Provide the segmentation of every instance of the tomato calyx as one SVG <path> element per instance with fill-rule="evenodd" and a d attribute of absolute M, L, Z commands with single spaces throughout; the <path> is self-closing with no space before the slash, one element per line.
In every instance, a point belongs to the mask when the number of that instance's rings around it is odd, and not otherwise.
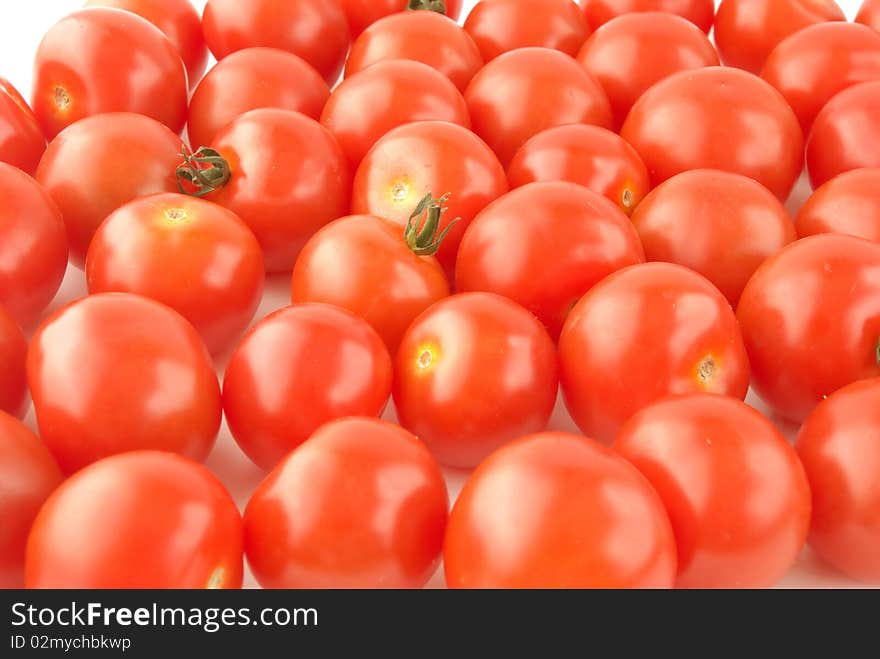
<path fill-rule="evenodd" d="M 202 197 L 226 185 L 231 178 L 231 172 L 228 162 L 215 150 L 208 147 L 201 147 L 194 152 L 190 152 L 186 146 L 182 145 L 181 155 L 183 162 L 176 168 L 175 175 L 180 192 L 191 196 Z"/>
<path fill-rule="evenodd" d="M 431 256 L 436 254 L 445 238 L 453 227 L 462 218 L 457 218 L 452 221 L 438 234 L 440 220 L 446 209 L 445 205 L 449 197 L 448 193 L 437 199 L 429 192 L 419 203 L 409 217 L 405 230 L 404 235 L 407 246 L 418 256 Z"/>
<path fill-rule="evenodd" d="M 409 0 L 407 6 L 407 10 L 430 10 L 441 14 L 446 15 L 446 4 L 445 0 Z"/>
<path fill-rule="evenodd" d="M 878 342 L 877 344 L 875 358 L 876 356 L 877 365 L 880 366 L 880 338 L 878 338 Z"/>

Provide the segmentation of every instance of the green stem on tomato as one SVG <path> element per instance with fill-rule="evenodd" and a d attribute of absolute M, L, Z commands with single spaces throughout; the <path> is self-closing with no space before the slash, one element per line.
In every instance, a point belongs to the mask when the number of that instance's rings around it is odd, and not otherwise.
<path fill-rule="evenodd" d="M 409 0 L 407 6 L 407 10 L 427 10 L 434 11 L 441 14 L 446 15 L 446 4 L 445 0 Z"/>
<path fill-rule="evenodd" d="M 457 218 L 450 222 L 443 230 L 439 231 L 441 217 L 445 210 L 445 204 L 448 200 L 449 194 L 435 199 L 430 191 L 426 196 L 422 198 L 410 216 L 405 229 L 404 236 L 407 245 L 417 256 L 433 256 L 439 249 L 441 244 L 455 224 L 459 222 L 461 218 Z"/>
<path fill-rule="evenodd" d="M 176 168 L 175 175 L 179 190 L 183 193 L 197 197 L 202 197 L 226 185 L 231 177 L 231 171 L 227 161 L 216 150 L 206 147 L 201 147 L 194 152 L 190 152 L 186 146 L 182 145 L 181 155 L 183 162 Z"/>

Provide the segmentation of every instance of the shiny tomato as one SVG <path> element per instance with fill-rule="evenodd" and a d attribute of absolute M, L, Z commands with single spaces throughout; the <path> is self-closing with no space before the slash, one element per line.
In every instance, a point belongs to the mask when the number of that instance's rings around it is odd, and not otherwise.
<path fill-rule="evenodd" d="M 434 120 L 450 122 L 469 129 L 470 123 L 467 106 L 461 94 L 452 82 L 437 70 L 420 62 L 404 60 L 388 60 L 373 65 L 344 81 L 333 91 L 321 115 L 321 123 L 335 136 L 352 165 L 355 169 L 376 141 L 393 128 L 410 122 Z"/>
<path fill-rule="evenodd" d="M 796 228 L 799 236 L 804 237 L 824 233 L 842 233 L 860 237 L 880 243 L 880 168 L 858 169 L 839 175 L 821 186 L 808 198 L 796 217 Z"/>
<path fill-rule="evenodd" d="M 811 485 L 813 510 L 809 541 L 812 548 L 826 561 L 851 577 L 867 582 L 880 583 L 880 518 L 880 435 L 880 377 L 847 385 L 820 403 L 804 423 L 797 438 L 797 448 Z"/>
<path fill-rule="evenodd" d="M 738 69 L 725 67 L 708 67 L 672 75 L 649 90 L 636 102 L 621 131 L 621 136 L 635 147 L 647 166 L 656 185 L 679 173 L 692 169 L 711 168 L 742 174 L 758 181 L 783 200 L 788 197 L 803 168 L 803 137 L 794 114 L 780 94 L 758 77 Z"/>
<path fill-rule="evenodd" d="M 600 84 L 608 96 L 614 115 L 614 124 L 619 129 L 637 99 L 654 84 L 677 72 L 720 64 L 717 52 L 704 32 L 685 19 L 670 13 L 644 12 L 624 15 L 601 26 L 586 42 L 577 54 L 577 59 Z"/>
<path fill-rule="evenodd" d="M 262 296 L 265 275 L 260 247 L 252 232 L 234 213 L 209 202 L 179 194 L 169 193 L 142 198 L 129 203 L 111 214 L 99 228 L 91 243 L 85 265 L 89 293 L 116 291 L 135 293 L 164 303 L 189 320 L 200 334 L 211 352 L 223 352 L 243 332 L 253 317 Z"/>
<path fill-rule="evenodd" d="M 578 0 L 584 11 L 592 29 L 596 29 L 614 18 L 628 13 L 645 12 L 666 12 L 676 14 L 685 18 L 707 33 L 711 30 L 714 18 L 715 6 L 715 0 Z"/>
<path fill-rule="evenodd" d="M 744 290 L 737 311 L 752 366 L 752 385 L 761 398 L 785 418 L 801 422 L 821 400 L 853 381 L 880 375 L 880 278 L 876 275 L 880 256 L 880 245 L 853 236 L 826 234 L 797 241 L 766 261 L 757 271 Z"/>
<path fill-rule="evenodd" d="M 450 514 L 444 548 L 444 561 L 447 585 L 452 588 L 670 588 L 675 581 L 676 549 L 669 519 L 656 492 L 636 469 L 611 450 L 590 439 L 565 433 L 550 432 L 524 437 L 496 451 L 480 465 L 466 483 Z"/>
<path fill-rule="evenodd" d="M 357 37 L 370 26 L 384 17 L 407 10 L 428 10 L 445 15 L 453 21 L 457 21 L 461 13 L 462 7 L 462 0 L 339 0 L 345 13 L 352 37 Z"/>
<path fill-rule="evenodd" d="M 27 408 L 26 362 L 27 342 L 25 337 L 15 320 L 0 303 L 0 412 L 6 412 L 22 418 Z"/>
<path fill-rule="evenodd" d="M 0 161 L 13 165 L 32 175 L 35 171 L 38 163 L 46 148 L 46 140 L 30 107 L 13 85 L 3 78 L 0 78 Z"/>
<path fill-rule="evenodd" d="M 588 290 L 612 272 L 644 261 L 644 253 L 637 234 L 625 214 L 603 197 L 577 184 L 566 182 L 538 182 L 518 188 L 492 203 L 477 216 L 467 230 L 459 248 L 456 269 L 456 290 L 461 291 L 485 291 L 499 294 L 517 302 L 536 315 L 544 323 L 554 340 L 558 337 L 569 311 Z"/>
<path fill-rule="evenodd" d="M 321 75 L 302 59 L 288 52 L 271 48 L 248 48 L 229 55 L 215 65 L 196 87 L 191 98 L 187 128 L 190 145 L 194 148 L 210 145 L 217 133 L 234 119 L 250 110 L 261 108 L 278 108 L 296 111 L 317 120 L 331 92 Z"/>
<path fill-rule="evenodd" d="M 366 321 L 342 309 L 322 304 L 305 304 L 284 308 L 263 319 L 246 334 L 229 361 L 224 380 L 223 399 L 227 422 L 236 441 L 251 460 L 264 469 L 271 469 L 289 452 L 303 442 L 323 423 L 346 416 L 379 416 L 386 406 L 391 388 L 392 366 L 388 352 L 379 336 Z"/>
<path fill-rule="evenodd" d="M 207 458 L 220 426 L 221 406 L 219 385 L 208 354 L 196 330 L 177 313 L 157 302 L 128 293 L 107 293 L 89 296 L 73 302 L 49 317 L 34 334 L 27 356 L 27 373 L 41 436 L 65 473 L 71 473 L 106 456 L 139 449 L 153 449 L 180 453 L 197 460 Z"/>
<path fill-rule="evenodd" d="M 175 133 L 179 133 L 185 123 L 187 106 L 187 79 L 184 65 L 173 44 L 151 23 L 129 12 L 104 8 L 91 8 L 75 12 L 60 20 L 45 35 L 37 51 L 34 65 L 32 102 L 35 115 L 46 136 L 51 139 L 67 126 L 85 117 L 110 112 L 132 112 L 148 116 L 166 125 Z"/>
<path fill-rule="evenodd" d="M 780 201 L 758 182 L 741 175 L 715 170 L 692 170 L 673 177 L 651 192 L 636 209 L 632 216 L 632 221 L 639 234 L 648 260 L 671 262 L 685 266 L 705 276 L 725 295 L 732 305 L 736 305 L 746 283 L 761 263 L 797 238 L 793 223 Z"/>
<path fill-rule="evenodd" d="M 49 498 L 37 516 L 27 544 L 25 582 L 27 588 L 85 588 L 214 589 L 241 588 L 243 573 L 243 522 L 234 502 L 219 480 L 204 467 L 181 456 L 157 451 L 137 451 L 103 459 L 69 478 Z"/>
<path fill-rule="evenodd" d="M 880 30 L 880 0 L 864 0 L 858 13 L 855 19 L 856 22 L 869 26 L 876 30 Z"/>
<path fill-rule="evenodd" d="M 607 97 L 597 82 L 571 57 L 556 50 L 545 48 L 524 48 L 501 55 L 490 62 L 474 77 L 465 94 L 474 132 L 486 141 L 497 155 L 503 165 L 507 166 L 515 153 L 527 139 L 548 128 L 565 124 L 584 123 L 610 128 L 612 124 L 611 108 Z"/>
<path fill-rule="evenodd" d="M 325 424 L 281 462 L 258 487 L 249 502 L 244 515 L 245 548 L 249 564 L 260 584 L 267 588 L 422 588 L 434 573 L 440 560 L 449 499 L 440 467 L 419 439 L 400 427 L 377 419 L 351 418 Z"/>

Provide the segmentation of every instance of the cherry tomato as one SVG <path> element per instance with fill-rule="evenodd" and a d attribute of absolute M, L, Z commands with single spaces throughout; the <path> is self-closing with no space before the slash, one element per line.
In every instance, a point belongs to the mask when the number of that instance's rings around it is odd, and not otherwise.
<path fill-rule="evenodd" d="M 185 123 L 187 106 L 187 80 L 185 68 L 173 44 L 151 23 L 129 12 L 104 8 L 91 8 L 75 12 L 62 19 L 47 32 L 38 48 L 34 65 L 32 103 L 35 115 L 46 136 L 51 139 L 70 124 L 89 116 L 111 112 L 132 112 L 148 116 L 166 125 L 175 133 L 179 133 Z"/>
<path fill-rule="evenodd" d="M 4 487 L 0 491 L 0 516 L 4 520 L 0 530 L 0 588 L 22 588 L 24 584 L 24 570 L 26 541 L 34 519 L 43 503 L 63 479 L 61 472 L 45 445 L 23 423 L 0 410 L 0 480 Z"/>
<path fill-rule="evenodd" d="M 685 19 L 670 13 L 646 12 L 622 15 L 601 26 L 586 42 L 577 54 L 577 59 L 604 89 L 611 103 L 615 126 L 619 129 L 637 99 L 654 84 L 677 72 L 720 64 L 718 55 L 705 33 Z"/>
<path fill-rule="evenodd" d="M 681 266 L 662 263 L 648 263 L 627 268 L 610 276 L 591 289 L 570 312 L 559 341 L 559 352 L 562 388 L 567 408 L 573 419 L 585 434 L 610 444 L 623 425 L 632 415 L 653 402 L 668 395 L 703 392 L 724 394 L 744 399 L 749 388 L 749 364 L 738 324 L 728 301 L 710 282 L 698 274 Z"/>
<path fill-rule="evenodd" d="M 546 48 L 524 48 L 501 55 L 490 62 L 474 77 L 465 94 L 474 132 L 486 141 L 506 168 L 515 153 L 527 139 L 548 128 L 565 124 L 584 123 L 610 128 L 612 124 L 611 108 L 608 99 L 596 81 L 571 57 L 558 51 Z"/>
<path fill-rule="evenodd" d="M 788 197 L 803 168 L 803 137 L 794 114 L 780 94 L 755 75 L 736 69 L 725 67 L 707 67 L 672 75 L 650 89 L 636 102 L 621 131 L 621 136 L 635 147 L 647 166 L 656 185 L 679 173 L 692 169 L 711 168 L 742 174 L 758 181 L 783 200 Z"/>
<path fill-rule="evenodd" d="M 546 427 L 557 399 L 558 385 L 555 346 L 540 321 L 516 303 L 491 293 L 464 293 L 439 301 L 417 318 L 405 333 L 396 356 L 393 394 L 400 423 L 423 440 L 442 464 L 460 468 L 472 468 L 495 449 L 521 435 L 542 430 Z"/>
<path fill-rule="evenodd" d="M 0 303 L 0 412 L 6 412 L 19 417 L 23 417 L 27 408 L 26 363 L 27 342 L 25 337 L 15 320 Z"/>
<path fill-rule="evenodd" d="M 457 21 L 461 13 L 462 5 L 462 0 L 339 0 L 345 13 L 352 37 L 357 37 L 370 26 L 385 17 L 408 9 L 423 10 L 428 10 L 445 15 L 453 21 Z"/>
<path fill-rule="evenodd" d="M 220 426 L 221 406 L 219 386 L 209 356 L 196 330 L 177 313 L 157 302 L 127 292 L 92 295 L 73 302 L 49 317 L 34 334 L 27 356 L 27 373 L 41 436 L 65 473 L 71 473 L 106 456 L 146 448 L 180 453 L 197 460 L 207 458 Z"/>
<path fill-rule="evenodd" d="M 819 404 L 803 425 L 797 439 L 797 448 L 811 485 L 813 510 L 809 541 L 812 548 L 826 561 L 851 577 L 868 582 L 880 583 L 880 518 L 877 513 L 880 508 L 880 442 L 876 429 L 880 428 L 880 377 L 851 384 L 841 389 Z"/>
<path fill-rule="evenodd" d="M 352 165 L 355 169 L 376 141 L 393 128 L 406 123 L 431 120 L 451 122 L 469 129 L 470 121 L 464 98 L 452 82 L 437 70 L 419 62 L 404 60 L 388 60 L 373 65 L 344 81 L 333 91 L 321 115 L 321 123 L 335 136 Z"/>
<path fill-rule="evenodd" d="M 632 221 L 640 236 L 648 260 L 672 262 L 685 266 L 705 276 L 724 294 L 732 305 L 736 305 L 748 280 L 763 261 L 798 238 L 791 219 L 779 200 L 758 182 L 741 175 L 715 170 L 692 170 L 673 177 L 651 192 L 633 213 Z"/>
<path fill-rule="evenodd" d="M 744 290 L 737 310 L 752 366 L 752 385 L 761 398 L 785 418 L 801 422 L 821 400 L 853 381 L 880 375 L 880 279 L 877 275 L 880 261 L 880 245 L 852 236 L 826 234 L 797 241 L 766 261 L 757 271 Z"/>
<path fill-rule="evenodd" d="M 860 237 L 880 243 L 880 168 L 872 169 L 856 169 L 837 176 L 817 189 L 807 200 L 796 217 L 796 227 L 799 236 L 804 237 L 824 233 L 842 233 Z"/>
<path fill-rule="evenodd" d="M 46 140 L 30 107 L 11 83 L 0 76 L 0 162 L 8 163 L 32 175 L 35 171 L 38 163 L 46 148 Z"/>
<path fill-rule="evenodd" d="M 250 567 L 260 584 L 267 588 L 422 588 L 434 573 L 439 562 L 447 516 L 448 494 L 441 470 L 420 439 L 399 427 L 377 419 L 351 418 L 325 424 L 281 462 L 258 487 L 245 511 L 245 547 Z"/>
<path fill-rule="evenodd" d="M 240 336 L 252 319 L 262 297 L 264 278 L 263 260 L 258 242 L 246 225 L 233 213 L 217 205 L 184 195 L 169 193 L 138 199 L 118 209 L 100 226 L 91 243 L 86 264 L 89 293 L 116 291 L 135 293 L 164 303 L 189 320 L 200 334 L 211 352 L 221 352 Z"/>
<path fill-rule="evenodd" d="M 117 113 L 86 118 L 71 126 L 51 142 L 37 170 L 36 177 L 61 210 L 66 228 L 71 260 L 74 265 L 81 267 L 93 234 L 104 219 L 120 206 L 136 198 L 154 193 L 178 191 L 173 172 L 180 159 L 180 139 L 165 126 L 147 117 L 129 113 Z"/>
<path fill-rule="evenodd" d="M 228 55 L 209 71 L 196 88 L 191 98 L 187 128 L 190 145 L 194 148 L 209 145 L 220 130 L 234 119 L 250 110 L 261 108 L 277 108 L 297 111 L 317 120 L 331 92 L 321 75 L 302 59 L 288 52 L 271 48 L 248 48 Z"/>
<path fill-rule="evenodd" d="M 26 547 L 25 587 L 34 588 L 144 589 L 241 588 L 243 573 L 243 531 L 241 517 L 231 497 L 217 478 L 203 466 L 181 456 L 157 451 L 137 451 L 102 459 L 69 478 L 49 498 L 37 516 Z"/>
<path fill-rule="evenodd" d="M 629 13 L 661 11 L 676 14 L 685 18 L 699 27 L 707 34 L 711 30 L 714 18 L 715 8 L 715 0 L 578 0 L 584 10 L 590 26 L 594 30 L 616 17 Z"/>
<path fill-rule="evenodd" d="M 323 423 L 346 416 L 380 416 L 390 395 L 392 371 L 391 360 L 379 335 L 362 319 L 342 309 L 322 304 L 307 304 L 284 308 L 263 319 L 246 334 L 229 361 L 224 380 L 223 399 L 227 422 L 236 441 L 251 460 L 264 469 L 271 469 L 290 451 L 302 443 Z"/>
<path fill-rule="evenodd" d="M 866 25 L 876 30 L 880 30 L 880 1 L 876 0 L 864 0 L 858 13 L 855 19 L 856 22 Z"/>
<path fill-rule="evenodd" d="M 345 68 L 345 76 L 349 77 L 378 62 L 393 59 L 414 60 L 433 67 L 449 78 L 462 93 L 472 78 L 484 63 L 479 50 L 471 37 L 453 20 L 434 11 L 415 11 L 394 14 L 378 20 L 364 31 L 353 43 Z"/>
<path fill-rule="evenodd" d="M 444 548 L 444 561 L 447 584 L 452 588 L 670 588 L 675 581 L 676 551 L 670 521 L 656 492 L 636 469 L 611 450 L 588 438 L 557 432 L 527 436 L 496 451 L 480 465 L 466 483 L 449 517 Z"/>
<path fill-rule="evenodd" d="M 593 286 L 612 272 L 644 261 L 644 253 L 637 234 L 625 214 L 603 197 L 573 183 L 565 182 L 540 182 L 518 188 L 492 203 L 477 216 L 466 232 L 459 249 L 456 270 L 456 290 L 461 291 L 488 291 L 512 299 L 536 315 L 544 324 L 553 338 L 557 339 L 570 309 Z"/>
<path fill-rule="evenodd" d="M 68 253 L 64 223 L 59 209 L 45 190 L 29 176 L 11 165 L 0 163 L 0 197 L 4 201 L 0 207 L 0 303 L 24 326 L 31 325 L 54 297 L 60 286 L 67 267 Z"/>
<path fill-rule="evenodd" d="M 207 0 L 202 19 L 204 37 L 211 51 L 218 61 L 236 51 L 258 46 L 272 47 L 291 52 L 312 65 L 328 83 L 334 82 L 342 69 L 350 41 L 346 17 L 338 0 L 249 0 L 243 4 L 240 0 Z"/>

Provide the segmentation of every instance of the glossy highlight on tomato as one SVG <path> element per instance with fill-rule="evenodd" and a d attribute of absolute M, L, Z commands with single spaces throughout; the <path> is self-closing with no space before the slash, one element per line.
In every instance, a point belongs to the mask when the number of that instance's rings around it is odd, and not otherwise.
<path fill-rule="evenodd" d="M 854 169 L 838 176 L 821 186 L 810 196 L 801 208 L 796 218 L 796 229 L 800 237 L 824 233 L 839 233 L 853 235 L 880 243 L 880 168 Z"/>
<path fill-rule="evenodd" d="M 27 341 L 20 327 L 6 309 L 0 303 L 0 412 L 5 412 L 20 418 L 24 417 L 27 406 L 26 356 L 28 346 Z"/>
<path fill-rule="evenodd" d="M 31 109 L 25 100 L 10 82 L 0 76 L 0 162 L 4 162 L 21 169 L 32 176 L 46 148 L 46 139 Z"/>

